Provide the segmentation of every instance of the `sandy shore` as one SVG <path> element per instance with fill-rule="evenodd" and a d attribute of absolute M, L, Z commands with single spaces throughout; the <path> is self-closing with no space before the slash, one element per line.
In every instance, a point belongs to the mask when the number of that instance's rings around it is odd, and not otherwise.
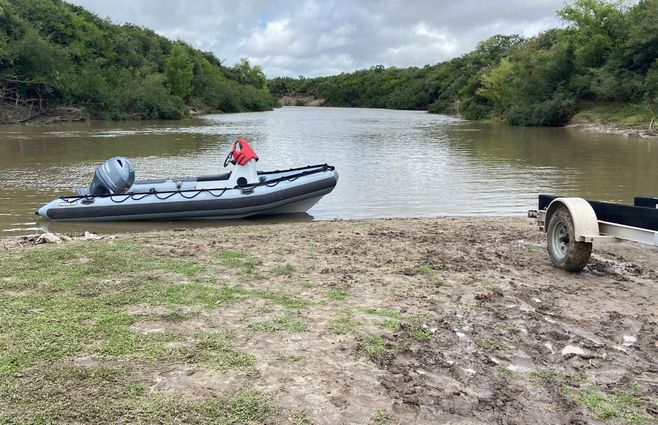
<path fill-rule="evenodd" d="M 1 368 L 0 417 L 26 423 L 43 417 L 59 422 L 111 423 L 136 421 L 196 423 L 215 417 L 220 422 L 351 424 L 531 424 L 657 423 L 658 412 L 658 250 L 630 243 L 598 245 L 584 274 L 570 274 L 552 267 L 545 250 L 545 239 L 530 219 L 438 219 L 340 221 L 246 226 L 123 235 L 114 239 L 69 241 L 61 244 L 21 247 L 5 239 L 0 247 L 0 280 L 3 304 L 2 360 L 13 366 Z M 52 329 L 63 319 L 47 319 L 71 305 L 77 306 L 68 328 L 56 331 L 66 336 L 66 350 Z M 34 333 L 49 344 L 44 347 L 30 339 Z M 56 371 L 67 367 L 68 378 L 58 378 Z M 97 371 L 117 369 L 110 378 Z M 36 305 L 45 291 L 44 305 Z M 177 406 L 173 417 L 167 406 Z"/>
<path fill-rule="evenodd" d="M 658 131 L 655 127 L 651 129 L 647 128 L 631 128 L 620 124 L 610 123 L 606 123 L 598 121 L 581 121 L 579 122 L 573 122 L 567 125 L 566 128 L 592 133 L 603 134 L 613 134 L 631 138 L 652 139 L 658 138 Z"/>

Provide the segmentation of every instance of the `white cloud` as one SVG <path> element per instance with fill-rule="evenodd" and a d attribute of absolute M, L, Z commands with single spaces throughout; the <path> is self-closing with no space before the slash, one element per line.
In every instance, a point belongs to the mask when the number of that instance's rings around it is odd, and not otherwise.
<path fill-rule="evenodd" d="M 231 65 L 244 56 L 262 66 L 268 76 L 285 75 L 326 75 L 366 68 L 376 64 L 401 67 L 433 64 L 468 52 L 480 41 L 498 33 L 529 36 L 560 24 L 554 12 L 563 6 L 565 0 L 461 0 L 457 2 L 446 0 L 352 0 L 304 1 L 282 0 L 253 0 L 236 2 L 232 0 L 69 0 L 120 23 L 129 22 L 149 27 L 168 38 L 181 39 L 202 50 L 211 51 Z"/>

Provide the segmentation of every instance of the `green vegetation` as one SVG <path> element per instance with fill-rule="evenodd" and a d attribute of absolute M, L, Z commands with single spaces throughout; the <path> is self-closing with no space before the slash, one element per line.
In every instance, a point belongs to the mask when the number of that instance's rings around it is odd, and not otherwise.
<path fill-rule="evenodd" d="M 410 336 L 414 339 L 418 340 L 419 341 L 429 341 L 433 335 L 430 331 L 422 329 L 416 329 L 410 333 Z"/>
<path fill-rule="evenodd" d="M 559 126 L 567 123 L 581 110 L 580 118 L 598 118 L 604 112 L 598 110 L 600 105 L 624 105 L 616 112 L 608 107 L 609 121 L 636 126 L 651 126 L 658 113 L 658 0 L 643 0 L 629 6 L 627 2 L 600 0 L 573 0 L 557 12 L 567 27 L 547 31 L 529 39 L 516 36 L 497 35 L 480 43 L 472 52 L 446 62 L 420 68 L 385 68 L 380 65 L 364 70 L 327 77 L 294 79 L 285 77 L 272 79 L 269 86 L 275 95 L 308 95 L 324 99 L 327 105 L 427 110 L 431 112 L 458 115 L 468 119 L 494 119 L 517 125 Z M 594 106 L 594 111 L 582 113 Z"/>
<path fill-rule="evenodd" d="M 521 327 L 517 324 L 515 323 L 503 323 L 496 325 L 496 329 L 497 329 L 505 333 L 517 333 L 521 331 Z"/>
<path fill-rule="evenodd" d="M 384 410 L 377 410 L 374 414 L 372 418 L 374 423 L 378 425 L 383 425 L 388 423 L 391 419 L 391 415 L 388 411 Z"/>
<path fill-rule="evenodd" d="M 278 266 L 272 269 L 272 272 L 277 275 L 285 276 L 289 278 L 292 277 L 293 273 L 295 272 L 295 268 L 293 265 L 289 264 L 284 264 L 286 265 Z"/>
<path fill-rule="evenodd" d="M 363 336 L 360 341 L 360 351 L 372 360 L 383 359 L 393 357 L 395 354 L 395 350 L 387 347 L 385 342 L 380 336 L 368 334 Z"/>
<path fill-rule="evenodd" d="M 283 315 L 271 321 L 265 321 L 254 323 L 248 326 L 251 330 L 263 332 L 269 332 L 269 333 L 281 331 L 294 332 L 308 332 L 309 328 L 307 324 L 297 319 L 293 318 L 288 315 Z"/>
<path fill-rule="evenodd" d="M 221 111 L 228 112 L 268 110 L 276 103 L 267 86 L 265 77 L 260 67 L 251 65 L 245 60 L 232 67 L 226 67 L 212 54 L 194 49 L 182 42 L 172 42 L 148 29 L 129 24 L 116 25 L 83 9 L 60 0 L 0 0 L 0 90 L 2 97 L 0 112 L 0 123 L 26 121 L 59 107 L 74 108 L 80 116 L 96 119 L 177 119 L 186 115 L 189 108 L 205 111 Z"/>
<path fill-rule="evenodd" d="M 241 279 L 245 281 L 262 280 L 264 277 L 256 271 L 262 265 L 261 261 L 251 257 L 244 253 L 238 251 L 226 250 L 215 252 L 215 255 L 222 265 L 240 273 Z"/>
<path fill-rule="evenodd" d="M 367 307 L 361 307 L 357 309 L 366 314 L 371 315 L 390 318 L 398 320 L 405 320 L 405 316 L 398 312 L 390 310 L 383 309 L 379 309 Z"/>
<path fill-rule="evenodd" d="M 647 424 L 652 423 L 656 419 L 646 413 L 639 411 L 638 407 L 642 405 L 642 401 L 638 389 L 630 384 L 627 388 L 619 390 L 613 391 L 609 394 L 604 393 L 597 386 L 589 386 L 581 388 L 568 387 L 566 391 L 573 394 L 573 400 L 585 406 L 591 410 L 596 418 L 606 421 L 616 419 L 621 419 L 633 424 Z"/>
<path fill-rule="evenodd" d="M 293 425 L 312 425 L 312 420 L 311 420 L 309 412 L 305 410 L 301 410 L 303 411 L 296 412 L 293 416 L 292 421 Z"/>
<path fill-rule="evenodd" d="M 343 289 L 333 289 L 329 291 L 328 296 L 330 299 L 338 301 L 342 301 L 346 299 L 347 295 L 347 291 Z"/>
<path fill-rule="evenodd" d="M 330 326 L 333 333 L 340 335 L 350 334 L 355 332 L 358 327 L 361 323 L 360 321 L 354 318 L 350 315 L 345 315 L 331 321 Z"/>
<path fill-rule="evenodd" d="M 437 274 L 440 270 L 429 264 L 422 264 L 424 265 L 404 267 L 395 269 L 396 272 L 408 276 L 423 275 L 427 277 L 431 277 Z"/>
<path fill-rule="evenodd" d="M 394 330 L 396 330 L 400 328 L 400 322 L 397 320 L 393 319 L 390 319 L 379 322 L 379 326 L 385 329 Z"/>
<path fill-rule="evenodd" d="M 212 421 L 216 423 L 263 422 L 271 415 L 269 401 L 257 392 L 246 390 L 224 397 L 214 397 L 196 401 L 151 393 L 143 379 L 159 370 L 185 365 L 218 373 L 252 369 L 256 357 L 236 349 L 234 335 L 223 330 L 199 331 L 185 326 L 190 317 L 178 309 L 188 306 L 212 308 L 245 298 L 248 293 L 239 287 L 230 287 L 209 277 L 204 267 L 193 261 L 155 255 L 138 244 L 122 242 L 92 243 L 72 242 L 64 245 L 42 247 L 14 252 L 0 252 L 0 292 L 3 301 L 0 310 L 0 400 L 0 417 L 23 423 L 69 423 L 166 422 L 178 421 L 196 423 Z M 161 331 L 142 332 L 137 325 L 147 326 L 152 322 L 172 325 Z M 129 307 L 149 305 L 145 315 L 130 314 Z M 81 367 L 74 364 L 77 357 L 91 364 Z M 192 280 L 186 284 L 177 283 L 183 278 Z M 71 406 L 69 397 L 79 400 Z"/>
<path fill-rule="evenodd" d="M 475 339 L 474 341 L 477 346 L 482 349 L 488 351 L 504 350 L 511 349 L 508 345 L 500 341 L 487 337 L 483 336 Z"/>

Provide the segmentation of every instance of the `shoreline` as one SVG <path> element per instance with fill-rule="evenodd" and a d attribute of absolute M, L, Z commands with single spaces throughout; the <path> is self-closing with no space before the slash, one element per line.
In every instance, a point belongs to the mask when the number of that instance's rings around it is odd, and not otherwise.
<path fill-rule="evenodd" d="M 547 257 L 545 237 L 529 218 L 436 218 L 343 220 L 174 230 L 82 238 L 57 243 L 3 250 L 0 243 L 0 288 L 6 309 L 0 311 L 5 328 L 0 373 L 0 416 L 23 422 L 39 421 L 88 423 L 163 422 L 172 417 L 187 423 L 228 417 L 227 422 L 260 423 L 450 423 L 480 425 L 513 421 L 524 423 L 592 422 L 604 418 L 648 424 L 658 418 L 656 403 L 658 344 L 658 249 L 627 243 L 597 245 L 584 274 L 570 274 L 554 268 Z"/>
<path fill-rule="evenodd" d="M 635 126 L 628 126 L 617 122 L 586 119 L 576 116 L 562 128 L 598 134 L 607 134 L 618 135 L 630 138 L 651 139 L 658 138 L 658 128 L 639 128 Z M 41 126 L 61 123 L 99 121 L 110 123 L 114 122 L 135 121 L 170 121 L 168 120 L 101 120 L 89 119 L 86 112 L 82 108 L 68 107 L 56 107 L 52 113 L 46 113 L 24 122 L 10 123 L 0 123 L 0 125 L 32 125 Z M 329 107 L 326 99 L 309 96 L 292 95 L 278 98 L 281 107 L 289 106 L 308 107 Z M 229 114 L 238 112 L 204 111 L 189 107 L 187 116 L 181 119 L 194 119 L 206 114 L 225 113 Z M 453 117 L 463 119 L 457 115 L 449 115 Z M 262 111 L 248 111 L 252 112 L 264 112 Z"/>
<path fill-rule="evenodd" d="M 658 128 L 646 129 L 627 127 L 612 123 L 608 123 L 600 121 L 581 121 L 579 122 L 572 122 L 566 125 L 564 128 L 577 130 L 590 133 L 601 134 L 609 134 L 618 135 L 630 138 L 649 139 L 658 139 Z"/>

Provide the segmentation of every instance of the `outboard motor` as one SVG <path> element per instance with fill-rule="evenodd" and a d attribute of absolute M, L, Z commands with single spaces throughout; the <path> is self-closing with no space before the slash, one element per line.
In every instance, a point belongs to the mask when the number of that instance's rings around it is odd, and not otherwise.
<path fill-rule="evenodd" d="M 128 192 L 134 183 L 135 179 L 135 173 L 134 168 L 131 162 L 125 158 L 121 157 L 114 157 L 97 167 L 91 184 L 89 190 L 90 195 L 122 194 Z"/>

